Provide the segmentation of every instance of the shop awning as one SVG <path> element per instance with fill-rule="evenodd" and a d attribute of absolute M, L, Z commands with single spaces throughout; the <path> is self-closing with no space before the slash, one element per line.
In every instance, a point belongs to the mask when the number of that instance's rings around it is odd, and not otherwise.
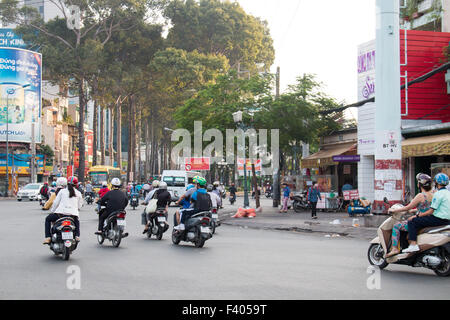
<path fill-rule="evenodd" d="M 348 143 L 346 144 L 329 146 L 322 149 L 316 153 L 302 160 L 301 165 L 302 163 L 302 168 L 317 168 L 325 166 L 336 165 L 338 164 L 338 162 L 334 162 L 332 158 L 333 156 L 337 156 L 345 154 L 352 155 L 356 155 L 357 151 L 357 143 Z"/>
<path fill-rule="evenodd" d="M 416 157 L 433 156 L 446 155 L 450 155 L 450 132 L 449 134 L 445 134 L 429 136 L 410 138 L 402 141 L 402 158 Z"/>

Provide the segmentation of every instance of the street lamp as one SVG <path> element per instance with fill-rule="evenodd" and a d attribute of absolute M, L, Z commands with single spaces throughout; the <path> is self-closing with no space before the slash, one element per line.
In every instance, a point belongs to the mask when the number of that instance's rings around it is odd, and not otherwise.
<path fill-rule="evenodd" d="M 7 96 L 6 125 L 6 185 L 5 183 L 6 188 L 5 193 L 5 197 L 8 197 L 9 193 L 9 141 L 9 96 L 14 94 L 18 90 L 13 88 L 9 88 L 6 92 L 7 92 Z M 22 88 L 23 89 L 32 85 L 28 84 L 27 84 L 20 87 Z M 12 83 L 7 83 L 10 84 Z M 18 84 L 13 84 L 16 85 Z"/>
<path fill-rule="evenodd" d="M 245 133 L 249 127 L 246 127 L 242 121 L 243 117 L 243 113 L 242 111 L 238 111 L 238 112 L 233 113 L 233 119 L 236 124 L 238 128 L 242 129 L 244 133 L 243 136 L 243 145 L 244 151 L 243 149 L 244 161 L 244 208 L 248 208 L 249 206 L 249 202 L 247 184 L 246 164 L 245 145 Z"/>

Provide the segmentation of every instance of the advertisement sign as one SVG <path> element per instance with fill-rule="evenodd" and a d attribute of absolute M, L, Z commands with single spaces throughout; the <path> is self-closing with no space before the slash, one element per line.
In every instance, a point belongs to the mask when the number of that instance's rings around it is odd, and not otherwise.
<path fill-rule="evenodd" d="M 360 162 L 360 155 L 350 155 L 348 156 L 345 155 L 341 156 L 333 156 L 332 159 L 335 162 Z"/>
<path fill-rule="evenodd" d="M 255 171 L 256 175 L 260 175 L 261 174 L 262 164 L 261 159 L 257 159 L 257 160 L 252 162 L 252 160 L 250 159 L 245 159 L 246 161 L 246 167 L 247 175 L 252 175 L 252 163 L 256 164 L 255 165 Z M 244 176 L 244 159 L 242 158 L 237 158 L 238 170 L 240 176 Z"/>
<path fill-rule="evenodd" d="M 341 192 L 343 193 L 344 200 L 350 201 L 349 200 L 359 199 L 359 191 L 357 190 L 347 190 L 349 191 L 345 191 Z"/>
<path fill-rule="evenodd" d="M 32 143 L 32 124 L 34 121 L 34 133 L 35 143 L 41 143 L 41 82 L 42 60 L 41 54 L 27 50 L 11 48 L 0 48 L 0 141 L 6 141 L 7 132 L 9 142 L 19 142 Z"/>
<path fill-rule="evenodd" d="M 369 99 L 375 96 L 375 54 L 376 44 L 375 40 L 368 42 L 363 44 L 358 47 L 358 60 L 357 64 L 358 76 L 358 101 Z"/>
<path fill-rule="evenodd" d="M 185 170 L 188 171 L 206 171 L 210 170 L 210 158 L 208 157 L 204 157 L 200 158 L 185 158 Z"/>
<path fill-rule="evenodd" d="M 0 47 L 20 48 L 24 48 L 26 47 L 25 43 L 21 37 L 16 34 L 15 33 L 13 29 L 7 28 L 0 28 Z"/>
<path fill-rule="evenodd" d="M 30 174 L 30 166 L 31 154 L 8 154 L 8 169 L 9 173 L 16 172 L 17 174 L 26 175 Z M 36 155 L 37 174 L 43 174 L 44 170 L 44 155 Z M 6 154 L 0 154 L 0 174 L 6 174 Z"/>

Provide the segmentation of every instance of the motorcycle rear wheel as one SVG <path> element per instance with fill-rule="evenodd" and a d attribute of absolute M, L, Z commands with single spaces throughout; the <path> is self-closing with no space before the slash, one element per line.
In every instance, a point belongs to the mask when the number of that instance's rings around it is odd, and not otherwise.
<path fill-rule="evenodd" d="M 115 235 L 112 241 L 113 246 L 117 248 L 118 247 L 119 247 L 121 242 L 122 236 L 122 230 L 117 225 L 114 227 L 115 231 Z"/>
<path fill-rule="evenodd" d="M 368 253 L 368 259 L 370 264 L 376 266 L 377 266 L 381 269 L 387 268 L 388 264 L 383 257 L 384 253 L 383 247 L 382 249 L 381 244 L 372 244 L 369 246 Z"/>
<path fill-rule="evenodd" d="M 62 259 L 66 261 L 69 260 L 70 254 L 70 248 L 68 248 L 64 246 L 63 252 L 62 255 Z"/>
<path fill-rule="evenodd" d="M 175 233 L 177 232 L 175 231 L 173 231 L 172 234 L 172 240 L 173 244 L 178 245 L 180 242 L 181 241 L 179 237 L 177 237 Z"/>
<path fill-rule="evenodd" d="M 204 239 L 204 238 L 200 236 L 195 243 L 194 242 L 196 248 L 202 248 L 204 246 L 206 239 Z"/>

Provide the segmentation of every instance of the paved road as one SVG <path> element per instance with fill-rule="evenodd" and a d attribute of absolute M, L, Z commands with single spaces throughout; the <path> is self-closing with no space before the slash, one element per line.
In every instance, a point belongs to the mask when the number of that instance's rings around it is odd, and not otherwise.
<path fill-rule="evenodd" d="M 439 278 L 431 271 L 400 266 L 389 266 L 380 276 L 380 290 L 368 290 L 367 285 L 369 265 L 366 256 L 368 244 L 365 240 L 346 238 L 326 238 L 322 235 L 278 231 L 256 230 L 227 226 L 220 227 L 217 234 L 200 249 L 194 248 L 192 244 L 172 245 L 169 230 L 161 241 L 149 240 L 141 235 L 140 214 L 142 207 L 135 211 L 128 210 L 127 229 L 131 236 L 125 239 L 119 248 L 114 248 L 108 243 L 102 247 L 98 245 L 94 233 L 98 222 L 92 206 L 85 206 L 81 213 L 82 243 L 67 262 L 53 255 L 47 246 L 42 245 L 45 214 L 35 202 L 0 201 L 0 253 L 0 299 L 212 299 L 379 299 L 447 299 L 450 286 L 450 278 Z M 66 283 L 69 276 L 67 270 L 69 266 L 78 266 L 81 273 L 81 290 L 68 290 Z"/>

